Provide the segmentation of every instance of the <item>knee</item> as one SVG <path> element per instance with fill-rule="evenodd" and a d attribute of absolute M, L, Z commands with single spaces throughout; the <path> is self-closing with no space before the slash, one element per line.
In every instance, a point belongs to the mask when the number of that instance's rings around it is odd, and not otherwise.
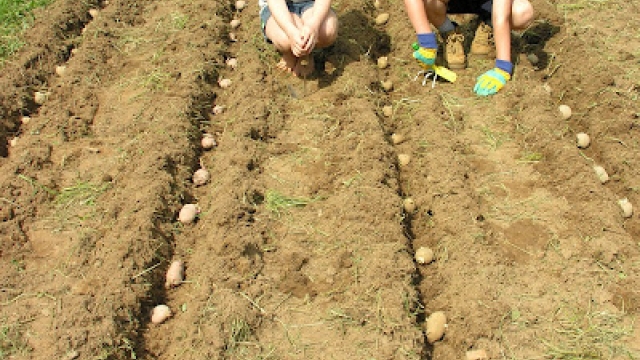
<path fill-rule="evenodd" d="M 424 4 L 429 8 L 431 8 L 435 6 L 447 6 L 449 0 L 423 0 Z"/>
<path fill-rule="evenodd" d="M 517 0 L 513 2 L 512 11 L 512 24 L 514 30 L 521 30 L 526 28 L 533 22 L 535 13 L 533 7 L 529 1 L 525 0 Z"/>
<path fill-rule="evenodd" d="M 338 20 L 336 15 L 332 10 L 323 25 L 320 36 L 318 40 L 318 47 L 325 47 L 329 46 L 334 43 L 338 35 Z"/>
<path fill-rule="evenodd" d="M 290 51 L 292 47 L 292 44 L 288 37 L 284 36 L 273 36 L 275 37 L 269 38 L 277 50 L 282 51 L 280 52 L 286 51 Z"/>
<path fill-rule="evenodd" d="M 290 40 L 286 34 L 275 24 L 275 22 L 270 19 L 266 26 L 265 33 L 267 37 L 279 51 L 287 51 L 291 49 L 292 44 Z"/>

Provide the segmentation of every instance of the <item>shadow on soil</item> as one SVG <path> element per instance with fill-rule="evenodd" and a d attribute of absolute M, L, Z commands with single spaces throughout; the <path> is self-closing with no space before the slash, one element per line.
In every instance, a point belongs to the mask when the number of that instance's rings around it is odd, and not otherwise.
<path fill-rule="evenodd" d="M 536 24 L 525 31 L 519 39 L 521 43 L 512 48 L 520 53 L 528 54 L 529 61 L 538 69 L 544 69 L 548 67 L 552 59 L 552 58 L 545 50 L 547 42 L 560 31 L 560 27 L 547 22 L 542 22 Z M 515 56 L 512 58 L 516 59 L 519 58 Z"/>
<path fill-rule="evenodd" d="M 342 75 L 347 65 L 353 62 L 362 61 L 361 57 L 365 55 L 372 59 L 376 59 L 381 56 L 388 54 L 391 48 L 391 40 L 388 34 L 379 30 L 371 24 L 371 19 L 359 11 L 352 10 L 339 16 L 340 32 L 336 41 L 331 47 L 319 52 L 315 55 L 316 65 L 316 73 L 322 74 L 319 78 L 319 86 L 322 88 L 330 86 L 338 77 Z M 371 44 L 366 48 L 366 44 Z"/>

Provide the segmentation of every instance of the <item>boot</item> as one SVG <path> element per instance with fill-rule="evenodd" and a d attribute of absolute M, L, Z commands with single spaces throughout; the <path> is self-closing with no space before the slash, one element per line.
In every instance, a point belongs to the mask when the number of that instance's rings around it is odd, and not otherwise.
<path fill-rule="evenodd" d="M 466 59 L 463 46 L 464 40 L 464 35 L 457 33 L 451 33 L 447 38 L 446 43 L 446 47 L 445 51 L 446 59 L 447 64 L 450 69 L 464 69 L 466 66 Z"/>
<path fill-rule="evenodd" d="M 476 55 L 482 57 L 488 57 L 494 51 L 493 30 L 490 26 L 482 22 L 477 29 L 470 50 L 471 54 Z"/>
<path fill-rule="evenodd" d="M 452 22 L 462 25 L 467 25 L 474 21 L 478 16 L 479 15 L 473 14 L 448 14 L 448 15 Z"/>

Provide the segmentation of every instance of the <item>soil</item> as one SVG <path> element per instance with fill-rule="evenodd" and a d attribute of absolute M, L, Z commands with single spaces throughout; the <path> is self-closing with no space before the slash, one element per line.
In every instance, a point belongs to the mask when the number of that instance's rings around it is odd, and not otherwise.
<path fill-rule="evenodd" d="M 640 208 L 640 72 L 639 3 L 632 1 L 533 0 L 537 21 L 526 31 L 513 34 L 515 73 L 508 85 L 494 97 L 480 98 L 472 93 L 475 78 L 491 66 L 492 60 L 470 56 L 456 83 L 414 81 L 419 68 L 410 56 L 414 36 L 401 0 L 382 0 L 379 10 L 371 1 L 332 2 L 340 21 L 340 35 L 334 46 L 314 54 L 316 72 L 300 80 L 277 70 L 278 53 L 261 37 L 255 0 L 240 12 L 231 1 L 59 0 L 37 14 L 34 26 L 25 34 L 27 46 L 3 65 L 0 82 L 0 359 L 462 359 L 468 351 L 495 359 L 640 359 L 640 216 L 624 217 L 618 201 L 624 198 Z M 444 311 L 448 321 L 443 339 L 430 344 L 425 335 L 425 322 L 433 311 Z M 165 288 L 165 272 L 174 259 L 185 261 L 185 280 L 179 287 Z M 202 209 L 192 225 L 177 222 L 177 213 L 188 202 Z M 159 303 L 168 305 L 174 315 L 161 324 L 150 323 L 150 310 Z M 423 245 L 435 250 L 434 262 L 418 264 L 413 252 Z M 211 182 L 196 188 L 190 176 L 202 166 L 211 171 Z M 205 152 L 199 145 L 203 132 L 215 135 L 218 146 Z M 574 138 L 581 131 L 591 135 L 591 146 L 581 150 Z M 464 22 L 467 51 L 478 20 Z M 604 166 L 611 180 L 603 184 L 595 176 L 594 165 Z M 563 120 L 557 108 L 564 103 L 573 109 L 572 117 Z M 416 208 L 411 214 L 402 209 L 405 197 L 415 200 Z M 382 11 L 391 14 L 388 23 L 376 26 L 375 19 Z M 379 70 L 376 59 L 387 55 L 390 67 Z M 42 105 L 33 100 L 36 90 L 49 95 Z M 392 79 L 394 90 L 384 91 L 380 81 Z M 399 154 L 411 155 L 409 164 L 399 165 Z M 393 133 L 406 137 L 399 145 L 390 141 Z M 235 17 L 242 23 L 235 31 L 227 25 Z M 239 60 L 235 70 L 225 64 L 230 57 Z M 231 87 L 221 88 L 219 79 L 231 79 Z M 391 117 L 383 115 L 383 106 L 393 106 Z M 88 14 L 93 7 L 101 10 L 95 18 Z M 213 114 L 215 104 L 223 107 L 223 113 Z"/>

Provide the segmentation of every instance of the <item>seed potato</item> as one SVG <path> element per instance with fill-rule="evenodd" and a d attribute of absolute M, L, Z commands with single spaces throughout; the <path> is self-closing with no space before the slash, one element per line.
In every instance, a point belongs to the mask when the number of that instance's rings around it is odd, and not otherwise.
<path fill-rule="evenodd" d="M 222 88 L 227 88 L 231 86 L 232 82 L 230 79 L 226 79 L 220 79 L 218 82 L 219 86 Z"/>
<path fill-rule="evenodd" d="M 569 119 L 572 115 L 572 109 L 567 105 L 563 105 L 565 104 L 558 106 L 559 113 L 560 111 L 561 117 L 564 121 L 565 120 Z"/>
<path fill-rule="evenodd" d="M 386 91 L 388 92 L 392 90 L 394 86 L 392 81 L 390 80 L 383 80 L 385 81 L 381 81 L 382 88 Z"/>
<path fill-rule="evenodd" d="M 184 262 L 180 260 L 174 260 L 171 264 L 167 271 L 166 276 L 165 288 L 169 289 L 170 288 L 179 286 L 184 280 Z"/>
<path fill-rule="evenodd" d="M 66 71 L 66 66 L 64 65 L 57 65 L 55 69 L 56 74 L 61 77 L 65 75 Z"/>
<path fill-rule="evenodd" d="M 588 134 L 581 132 L 576 135 L 576 139 L 577 147 L 583 149 L 587 148 L 590 144 L 590 138 Z"/>
<path fill-rule="evenodd" d="M 391 140 L 394 145 L 397 145 L 405 141 L 405 137 L 401 134 L 397 133 L 393 133 L 391 136 Z"/>
<path fill-rule="evenodd" d="M 217 146 L 217 142 L 212 134 L 205 133 L 202 138 L 201 141 L 201 145 L 203 149 L 207 150 L 211 149 L 216 146 Z"/>
<path fill-rule="evenodd" d="M 609 176 L 606 171 L 602 166 L 594 166 L 593 168 L 599 180 L 602 184 L 604 184 L 609 181 Z"/>
<path fill-rule="evenodd" d="M 421 247 L 416 250 L 415 257 L 416 262 L 420 264 L 427 264 L 431 263 L 434 259 L 434 254 L 433 250 L 427 247 Z"/>
<path fill-rule="evenodd" d="M 384 69 L 388 67 L 388 57 L 384 56 L 380 57 L 379 57 L 377 61 L 377 64 L 380 69 Z"/>
<path fill-rule="evenodd" d="M 38 91 L 34 93 L 34 100 L 36 104 L 41 105 L 45 103 L 48 99 L 49 94 L 48 92 Z"/>
<path fill-rule="evenodd" d="M 193 222 L 196 218 L 200 210 L 197 204 L 185 204 L 180 211 L 178 217 L 178 219 L 181 223 L 185 224 L 189 224 Z"/>
<path fill-rule="evenodd" d="M 193 175 L 192 180 L 195 186 L 200 186 L 204 185 L 209 182 L 210 178 L 210 174 L 208 170 L 201 168 L 196 171 Z"/>
<path fill-rule="evenodd" d="M 476 350 L 470 350 L 466 352 L 466 360 L 488 360 L 489 358 L 487 352 L 483 349 L 480 349 Z"/>
<path fill-rule="evenodd" d="M 416 210 L 416 206 L 415 201 L 411 198 L 405 198 L 403 201 L 403 208 L 406 213 L 411 214 Z"/>
<path fill-rule="evenodd" d="M 387 13 L 382 13 L 376 17 L 375 22 L 378 25 L 383 25 L 387 23 L 390 17 L 391 16 Z"/>
<path fill-rule="evenodd" d="M 426 322 L 426 336 L 429 343 L 432 344 L 435 342 L 440 340 L 444 335 L 447 321 L 446 316 L 443 311 L 436 311 L 430 315 Z"/>
<path fill-rule="evenodd" d="M 151 315 L 151 322 L 154 324 L 160 324 L 173 315 L 170 309 L 167 305 L 157 305 L 157 306 L 153 308 Z"/>
<path fill-rule="evenodd" d="M 633 214 L 633 207 L 632 205 L 627 198 L 625 198 L 618 201 L 618 202 L 622 210 L 624 219 L 625 218 L 630 218 Z"/>
<path fill-rule="evenodd" d="M 410 163 L 411 158 L 409 154 L 399 154 L 398 157 L 399 164 L 401 167 L 406 166 Z"/>
<path fill-rule="evenodd" d="M 232 69 L 234 70 L 236 69 L 238 64 L 237 59 L 238 58 L 228 58 L 226 61 L 226 65 Z"/>
<path fill-rule="evenodd" d="M 386 117 L 391 117 L 393 114 L 393 107 L 390 105 L 384 105 L 382 109 L 383 115 Z"/>

